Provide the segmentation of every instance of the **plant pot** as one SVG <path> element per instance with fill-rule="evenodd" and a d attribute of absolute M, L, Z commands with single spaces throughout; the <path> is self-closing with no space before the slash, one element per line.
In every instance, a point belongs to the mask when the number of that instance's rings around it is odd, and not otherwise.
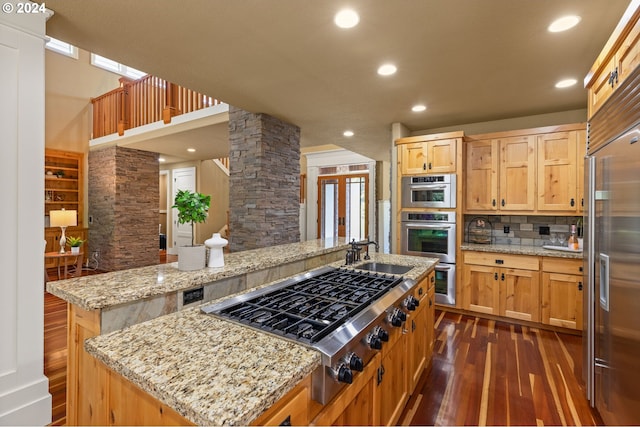
<path fill-rule="evenodd" d="M 206 261 L 206 247 L 203 245 L 197 245 L 195 246 L 182 246 L 178 247 L 178 269 L 182 271 L 190 271 L 202 269 L 205 267 Z"/>
<path fill-rule="evenodd" d="M 80 250 L 80 249 L 79 245 L 78 247 L 71 247 L 71 253 L 74 254 L 79 254 Z"/>

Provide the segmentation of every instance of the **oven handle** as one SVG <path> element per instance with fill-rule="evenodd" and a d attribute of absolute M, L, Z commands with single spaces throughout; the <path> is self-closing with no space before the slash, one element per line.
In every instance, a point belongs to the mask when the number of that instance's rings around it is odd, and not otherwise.
<path fill-rule="evenodd" d="M 449 187 L 446 185 L 414 185 L 416 184 L 410 186 L 411 190 L 420 189 L 446 189 Z"/>
<path fill-rule="evenodd" d="M 446 226 L 440 225 L 433 225 L 422 223 L 401 223 L 406 227 L 411 227 L 422 228 L 440 230 L 448 230 L 452 229 L 453 225 Z"/>
<path fill-rule="evenodd" d="M 435 270 L 444 271 L 448 271 L 452 269 L 452 267 L 450 266 L 442 266 L 439 264 L 438 263 L 435 267 Z"/>

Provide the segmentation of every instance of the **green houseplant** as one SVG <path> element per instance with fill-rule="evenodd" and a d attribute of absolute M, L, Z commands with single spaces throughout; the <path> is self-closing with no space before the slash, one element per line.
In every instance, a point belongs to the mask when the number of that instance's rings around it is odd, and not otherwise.
<path fill-rule="evenodd" d="M 173 208 L 178 210 L 177 220 L 179 224 L 191 224 L 192 246 L 182 246 L 178 248 L 178 268 L 181 270 L 195 270 L 204 268 L 206 261 L 206 249 L 204 245 L 195 245 L 195 224 L 204 222 L 207 217 L 210 204 L 211 196 L 188 190 L 178 190 L 175 196 Z"/>
<path fill-rule="evenodd" d="M 70 236 L 66 238 L 66 242 L 71 248 L 71 252 L 74 253 L 79 253 L 79 250 L 80 246 L 85 242 L 80 237 L 76 237 Z"/>

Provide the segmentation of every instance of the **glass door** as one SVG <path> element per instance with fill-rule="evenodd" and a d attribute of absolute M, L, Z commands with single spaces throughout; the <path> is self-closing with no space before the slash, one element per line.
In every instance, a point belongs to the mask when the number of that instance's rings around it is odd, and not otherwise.
<path fill-rule="evenodd" d="M 349 241 L 354 238 L 358 241 L 366 238 L 368 226 L 368 174 L 357 175 L 320 176 L 318 180 L 318 210 L 319 214 L 318 227 L 318 237 L 324 239 L 346 237 Z"/>

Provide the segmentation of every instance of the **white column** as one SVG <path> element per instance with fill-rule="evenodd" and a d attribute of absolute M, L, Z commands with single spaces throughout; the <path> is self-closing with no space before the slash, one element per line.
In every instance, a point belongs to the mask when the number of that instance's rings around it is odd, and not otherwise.
<path fill-rule="evenodd" d="M 0 215 L 4 249 L 0 262 L 0 269 L 3 273 L 0 302 L 0 425 L 45 425 L 51 422 L 51 397 L 48 391 L 48 380 L 43 374 L 44 246 L 44 97 L 45 91 L 44 56 L 45 14 L 16 14 L 14 1 L 5 2 L 0 13 L 0 138 L 2 142 L 2 155 L 0 159 L 0 175 L 2 179 L 0 198 L 3 202 Z"/>

